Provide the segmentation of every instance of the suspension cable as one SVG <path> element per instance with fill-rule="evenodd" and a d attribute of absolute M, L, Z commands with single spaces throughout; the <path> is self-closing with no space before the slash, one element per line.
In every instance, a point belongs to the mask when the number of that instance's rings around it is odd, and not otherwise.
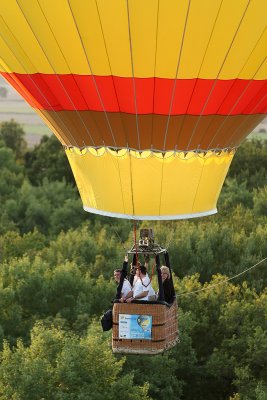
<path fill-rule="evenodd" d="M 267 257 L 266 257 L 260 261 L 252 266 L 239 273 L 232 277 L 226 279 L 216 284 L 211 285 L 207 287 L 199 289 L 189 292 L 183 292 L 176 295 L 176 297 L 180 297 L 182 296 L 194 294 L 199 292 L 209 290 L 226 283 L 227 282 L 232 280 L 244 274 L 250 270 L 256 267 L 262 263 L 267 260 Z"/>

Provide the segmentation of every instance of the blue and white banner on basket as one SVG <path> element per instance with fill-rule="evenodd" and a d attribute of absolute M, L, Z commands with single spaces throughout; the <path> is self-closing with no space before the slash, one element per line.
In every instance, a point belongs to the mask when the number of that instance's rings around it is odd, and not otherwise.
<path fill-rule="evenodd" d="M 119 338 L 124 339 L 142 339 L 151 340 L 152 336 L 152 316 L 146 315 L 139 315 L 119 314 Z"/>

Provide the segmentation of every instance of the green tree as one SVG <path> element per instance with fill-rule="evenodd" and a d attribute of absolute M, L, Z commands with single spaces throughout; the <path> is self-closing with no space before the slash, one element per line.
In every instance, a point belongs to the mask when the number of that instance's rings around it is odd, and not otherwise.
<path fill-rule="evenodd" d="M 21 184 L 21 186 L 13 189 L 16 193 L 15 198 L 7 199 L 3 206 L 4 211 L 17 226 L 21 233 L 26 233 L 37 228 L 40 232 L 54 236 L 62 230 L 66 230 L 79 226 L 83 220 L 88 216 L 82 209 L 80 200 L 77 195 L 76 189 L 72 185 L 68 185 L 64 182 L 50 182 L 45 178 L 41 186 L 33 186 L 25 179 Z"/>
<path fill-rule="evenodd" d="M 31 333 L 31 345 L 26 348 L 20 340 L 17 347 L 12 351 L 6 343 L 1 356 L 0 373 L 0 392 L 2 400 L 13 400 L 17 399 L 30 400 L 39 400 L 40 398 L 50 400 L 126 400 L 149 400 L 147 393 L 148 385 L 138 386 L 133 386 L 133 374 L 121 375 L 124 358 L 118 361 L 107 348 L 107 339 L 100 333 L 95 324 L 91 327 L 87 337 L 81 339 L 70 333 L 52 327 L 48 329 L 38 323 Z"/>
<path fill-rule="evenodd" d="M 34 147 L 34 149 L 28 151 L 25 155 L 25 166 L 27 175 L 30 181 L 34 185 L 41 185 L 44 178 L 46 178 L 51 181 L 62 181 L 64 178 L 66 182 L 74 184 L 74 180 L 72 172 L 68 162 L 67 157 L 61 144 L 53 134 L 52 136 L 43 136 L 40 143 Z"/>
<path fill-rule="evenodd" d="M 2 122 L 0 125 L 0 139 L 2 139 L 8 148 L 11 148 L 14 152 L 15 156 L 17 160 L 22 160 L 27 148 L 27 143 L 25 139 L 25 133 L 23 129 L 20 124 L 18 124 L 15 120 L 11 119 L 11 120 L 6 122 Z"/>
<path fill-rule="evenodd" d="M 263 216 L 267 217 L 267 186 L 264 186 L 264 187 L 257 190 L 254 190 L 253 203 L 254 201 L 254 210 L 255 214 L 259 216 Z"/>
<path fill-rule="evenodd" d="M 25 255 L 29 255 L 32 260 L 35 256 L 37 251 L 42 249 L 46 244 L 46 240 L 45 236 L 38 232 L 35 228 L 34 231 L 26 234 L 22 235 L 15 231 L 9 231 L 0 237 L 0 262 L 10 261 L 13 258 L 21 257 Z"/>
<path fill-rule="evenodd" d="M 246 182 L 248 190 L 251 190 L 258 187 L 266 185 L 267 153 L 267 140 L 253 139 L 255 140 L 248 140 L 243 143 L 237 151 L 230 168 L 228 173 L 229 177 L 237 179 L 238 183 Z"/>

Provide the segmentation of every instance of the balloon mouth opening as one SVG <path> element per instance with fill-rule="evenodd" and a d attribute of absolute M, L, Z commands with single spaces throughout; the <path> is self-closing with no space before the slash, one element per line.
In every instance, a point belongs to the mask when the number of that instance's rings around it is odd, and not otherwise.
<path fill-rule="evenodd" d="M 113 212 L 108 212 L 108 211 L 91 208 L 84 205 L 83 208 L 85 211 L 90 213 L 97 214 L 103 216 L 116 218 L 136 220 L 155 220 L 159 221 L 164 220 L 164 221 L 169 220 L 179 220 L 204 217 L 213 215 L 217 213 L 217 208 L 214 209 L 201 212 L 192 213 L 188 214 L 166 215 L 156 216 L 158 215 L 132 215 L 124 214 Z"/>

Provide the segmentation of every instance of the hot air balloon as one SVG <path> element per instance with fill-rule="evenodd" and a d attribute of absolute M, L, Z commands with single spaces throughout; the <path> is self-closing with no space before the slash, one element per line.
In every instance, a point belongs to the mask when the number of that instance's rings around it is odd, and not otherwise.
<path fill-rule="evenodd" d="M 0 68 L 2 76 L 14 87 L 45 121 L 64 146 L 86 211 L 116 217 L 144 219 L 175 219 L 209 215 L 216 212 L 216 203 L 229 166 L 239 144 L 263 118 L 267 108 L 266 89 L 267 61 L 266 2 L 262 0 L 146 0 L 88 0 L 84 1 L 70 0 L 0 0 Z"/>
<path fill-rule="evenodd" d="M 214 214 L 218 197 L 232 159 L 239 144 L 264 117 L 267 109 L 266 89 L 267 61 L 266 0 L 260 0 L 79 0 L 0 0 L 0 73 L 22 96 L 44 120 L 64 146 L 86 211 L 109 216 L 143 220 L 156 220 L 189 218 Z M 164 304 L 164 297 L 154 304 L 113 304 L 113 351 L 155 354 L 172 347 L 177 341 L 177 304 Z M 118 321 L 121 314 L 152 316 L 152 340 L 135 340 L 118 338 Z M 167 267 L 168 255 L 165 249 L 154 249 L 153 241 L 150 237 L 156 260 L 157 271 L 160 275 L 159 254 L 164 254 Z"/>

